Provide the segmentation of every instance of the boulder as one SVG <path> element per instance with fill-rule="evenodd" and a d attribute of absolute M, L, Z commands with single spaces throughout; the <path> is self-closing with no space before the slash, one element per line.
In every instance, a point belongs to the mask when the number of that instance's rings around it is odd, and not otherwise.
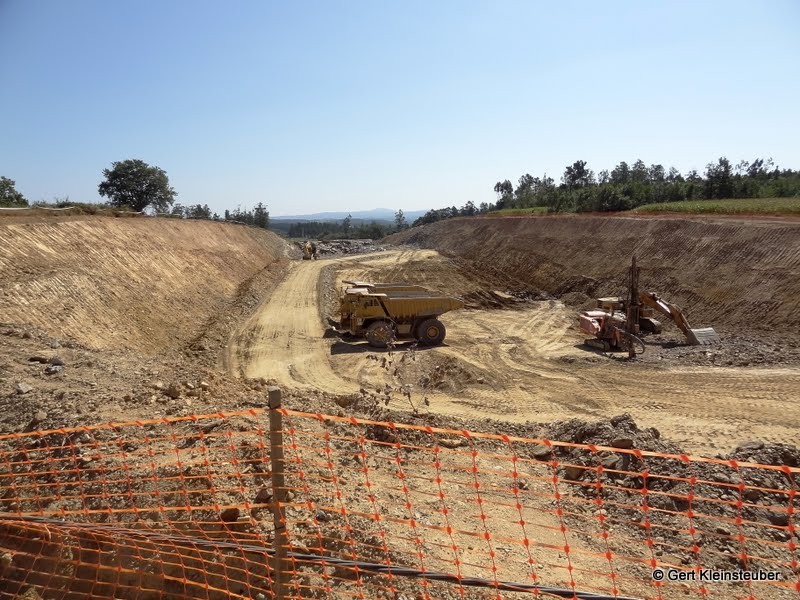
<path fill-rule="evenodd" d="M 22 395 L 30 393 L 34 388 L 28 384 L 24 382 L 18 382 L 15 386 L 15 390 L 17 394 Z"/>

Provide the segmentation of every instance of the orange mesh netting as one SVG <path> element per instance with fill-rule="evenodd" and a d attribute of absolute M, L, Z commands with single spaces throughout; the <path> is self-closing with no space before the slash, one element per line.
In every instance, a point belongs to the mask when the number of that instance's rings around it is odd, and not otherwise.
<path fill-rule="evenodd" d="M 280 410 L 272 413 L 274 434 L 270 435 L 269 409 L 0 435 L 0 598 L 292 598 L 480 598 L 551 597 L 550 592 L 571 598 L 799 598 L 797 468 L 468 432 Z M 771 573 L 776 581 L 719 582 L 654 580 L 656 568 L 686 575 L 701 569 Z M 281 448 L 285 457 L 276 463 L 285 479 L 282 489 L 273 489 L 273 461 Z"/>

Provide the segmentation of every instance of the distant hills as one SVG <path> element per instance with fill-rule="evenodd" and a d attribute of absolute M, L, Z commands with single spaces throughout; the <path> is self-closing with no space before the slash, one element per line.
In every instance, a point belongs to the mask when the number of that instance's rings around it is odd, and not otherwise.
<path fill-rule="evenodd" d="M 349 213 L 354 221 L 388 221 L 393 222 L 395 217 L 395 210 L 383 208 L 378 208 L 364 211 L 339 211 L 315 213 L 302 215 L 282 216 L 270 216 L 271 222 L 280 221 L 305 222 L 309 221 L 322 222 L 340 221 L 346 218 Z M 428 212 L 424 210 L 404 212 L 406 221 L 409 223 Z"/>

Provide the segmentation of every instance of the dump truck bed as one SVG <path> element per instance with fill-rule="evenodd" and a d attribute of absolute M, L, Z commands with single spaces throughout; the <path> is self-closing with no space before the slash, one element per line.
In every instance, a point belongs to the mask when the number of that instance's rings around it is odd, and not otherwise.
<path fill-rule="evenodd" d="M 437 316 L 452 310 L 456 310 L 464 307 L 464 303 L 456 298 L 426 294 L 414 294 L 406 292 L 384 294 L 369 294 L 380 299 L 388 314 L 394 319 L 405 319 L 414 317 Z"/>
<path fill-rule="evenodd" d="M 349 294 L 351 290 L 358 289 L 365 289 L 370 292 L 403 291 L 417 291 L 431 293 L 430 290 L 418 285 L 398 282 L 396 283 L 373 283 L 355 280 L 345 280 L 343 283 L 353 286 L 347 289 Z"/>

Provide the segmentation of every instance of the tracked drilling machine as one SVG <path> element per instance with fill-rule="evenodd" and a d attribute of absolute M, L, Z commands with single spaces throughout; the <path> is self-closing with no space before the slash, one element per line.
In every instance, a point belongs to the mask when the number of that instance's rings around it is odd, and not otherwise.
<path fill-rule="evenodd" d="M 690 345 L 706 345 L 719 342 L 720 338 L 713 328 L 691 328 L 681 309 L 676 305 L 666 301 L 653 292 L 640 292 L 638 288 L 639 270 L 634 256 L 629 271 L 628 293 L 625 298 L 612 297 L 598 298 L 596 309 L 580 312 L 580 326 L 582 330 L 595 337 L 585 340 L 586 345 L 606 351 L 628 351 L 630 357 L 635 355 L 637 347 L 642 353 L 646 347 L 640 337 L 642 332 L 661 333 L 661 324 L 653 316 L 657 312 L 671 319 L 686 337 Z"/>
<path fill-rule="evenodd" d="M 634 337 L 638 338 L 640 328 L 639 323 L 641 302 L 640 301 L 638 288 L 639 268 L 636 264 L 636 257 L 632 256 L 632 264 L 629 271 L 629 285 L 627 302 L 626 321 L 626 330 L 630 337 Z M 634 344 L 628 344 L 628 352 L 629 358 L 635 357 L 636 353 Z"/>

